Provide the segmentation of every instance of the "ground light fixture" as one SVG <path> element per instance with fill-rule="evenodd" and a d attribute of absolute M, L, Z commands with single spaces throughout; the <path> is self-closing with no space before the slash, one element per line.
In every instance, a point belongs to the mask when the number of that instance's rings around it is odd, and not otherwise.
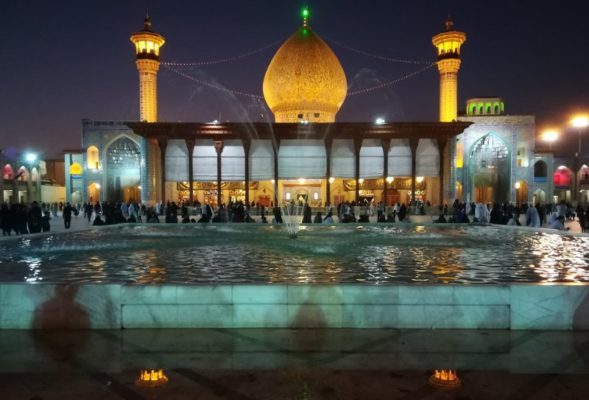
<path fill-rule="evenodd" d="M 141 370 L 139 378 L 136 382 L 136 385 L 140 386 L 155 387 L 161 386 L 167 384 L 168 380 L 162 369 L 156 370 L 153 369 L 149 370 Z"/>
<path fill-rule="evenodd" d="M 456 370 L 447 370 L 443 369 L 439 370 L 436 369 L 429 379 L 429 383 L 433 386 L 437 388 L 448 389 L 455 389 L 461 387 L 461 381 L 457 375 Z"/>

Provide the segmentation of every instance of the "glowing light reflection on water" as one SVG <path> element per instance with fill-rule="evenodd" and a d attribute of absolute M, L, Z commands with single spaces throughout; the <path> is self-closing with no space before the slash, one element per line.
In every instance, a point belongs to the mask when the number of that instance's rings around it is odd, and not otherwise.
<path fill-rule="evenodd" d="M 33 236 L 0 241 L 0 281 L 53 282 L 130 282 L 153 284 L 164 283 L 221 283 L 244 282 L 295 283 L 334 283 L 357 282 L 384 284 L 395 282 L 430 283 L 589 282 L 589 237 L 499 227 L 371 225 L 308 226 L 301 230 L 297 239 L 289 239 L 284 227 L 247 224 L 209 225 L 162 225 L 123 225 L 70 233 Z"/>

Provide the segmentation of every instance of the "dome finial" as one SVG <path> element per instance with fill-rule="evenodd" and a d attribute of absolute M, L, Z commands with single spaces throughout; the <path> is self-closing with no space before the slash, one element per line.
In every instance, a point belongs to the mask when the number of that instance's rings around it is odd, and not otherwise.
<path fill-rule="evenodd" d="M 450 31 L 454 30 L 454 23 L 452 18 L 450 14 L 449 13 L 446 19 L 445 24 L 446 31 Z"/>
<path fill-rule="evenodd" d="M 310 12 L 308 6 L 304 6 L 301 10 L 301 16 L 303 19 L 303 27 L 307 27 L 308 25 L 308 19 L 310 15 Z"/>
<path fill-rule="evenodd" d="M 148 13 L 147 13 L 145 18 L 144 21 L 144 30 L 147 31 L 151 31 L 151 25 L 152 25 L 150 17 Z"/>

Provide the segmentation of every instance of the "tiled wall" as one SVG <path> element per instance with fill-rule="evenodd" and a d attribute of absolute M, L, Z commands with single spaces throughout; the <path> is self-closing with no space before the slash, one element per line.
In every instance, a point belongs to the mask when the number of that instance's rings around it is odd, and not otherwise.
<path fill-rule="evenodd" d="M 109 284 L 67 285 L 7 283 L 0 285 L 0 329 L 109 329 L 132 328 L 390 328 L 461 329 L 550 329 L 565 330 L 589 328 L 589 285 L 483 285 L 479 286 L 427 285 L 217 285 L 125 285 Z"/>

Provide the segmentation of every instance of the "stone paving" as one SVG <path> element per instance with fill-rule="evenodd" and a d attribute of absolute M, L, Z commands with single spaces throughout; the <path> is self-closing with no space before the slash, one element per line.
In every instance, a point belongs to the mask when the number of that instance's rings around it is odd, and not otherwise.
<path fill-rule="evenodd" d="M 155 399 L 263 399 L 308 400 L 313 399 L 360 400 L 383 399 L 454 399 L 458 400 L 513 399 L 589 399 L 586 383 L 589 371 L 589 332 L 506 331 L 356 330 L 236 330 L 209 330 L 140 330 L 53 332 L 0 331 L 0 398 L 20 400 L 85 399 L 125 399 L 132 400 Z M 452 389 L 441 389 L 428 382 L 434 369 L 456 369 L 461 385 Z M 141 369 L 161 369 L 169 381 L 160 387 L 147 387 L 136 384 Z"/>

